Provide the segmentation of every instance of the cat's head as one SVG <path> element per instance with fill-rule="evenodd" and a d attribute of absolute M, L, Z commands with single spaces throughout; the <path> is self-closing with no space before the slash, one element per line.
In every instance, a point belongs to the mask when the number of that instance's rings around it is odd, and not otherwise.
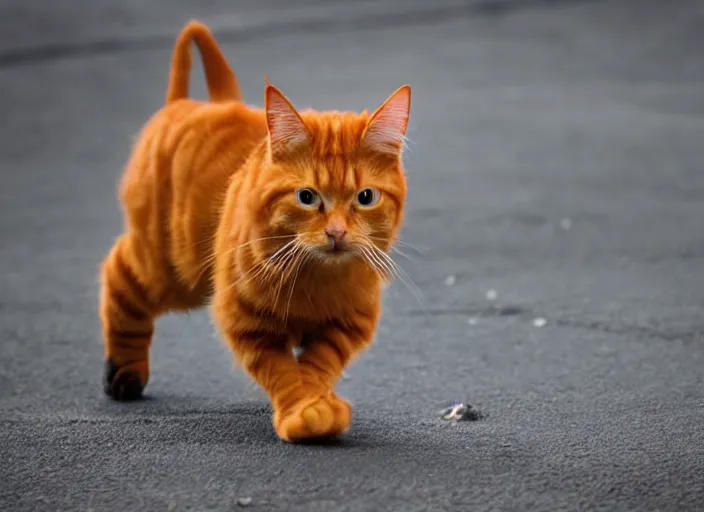
<path fill-rule="evenodd" d="M 388 252 L 401 226 L 406 195 L 406 183 L 402 163 L 402 154 L 410 109 L 411 90 L 409 86 L 400 87 L 373 113 L 297 111 L 288 99 L 275 87 L 268 84 L 265 92 L 268 139 L 266 163 L 260 170 L 255 200 L 263 233 L 271 237 L 269 247 L 295 246 L 320 260 L 338 263 L 351 260 L 355 256 L 373 260 L 377 251 Z"/>

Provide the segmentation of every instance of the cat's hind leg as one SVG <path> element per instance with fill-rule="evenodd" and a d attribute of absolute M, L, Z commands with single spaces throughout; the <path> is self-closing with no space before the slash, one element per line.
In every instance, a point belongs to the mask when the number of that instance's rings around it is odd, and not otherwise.
<path fill-rule="evenodd" d="M 141 267 L 137 258 L 130 235 L 126 234 L 119 238 L 103 263 L 101 269 L 101 289 L 99 310 L 105 347 L 105 361 L 104 390 L 107 395 L 117 400 L 129 400 L 139 398 L 147 383 L 149 376 L 149 350 L 154 328 L 154 321 L 157 311 L 148 291 L 147 274 Z"/>

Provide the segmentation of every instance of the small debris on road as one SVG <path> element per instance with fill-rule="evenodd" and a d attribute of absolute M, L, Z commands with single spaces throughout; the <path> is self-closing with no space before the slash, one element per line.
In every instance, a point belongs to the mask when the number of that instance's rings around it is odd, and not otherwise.
<path fill-rule="evenodd" d="M 494 301 L 498 298 L 498 294 L 496 290 L 492 289 L 489 289 L 486 293 L 486 299 L 490 301 Z"/>
<path fill-rule="evenodd" d="M 451 274 L 446 277 L 444 282 L 446 286 L 453 286 L 455 283 L 456 285 L 456 276 Z"/>
<path fill-rule="evenodd" d="M 547 324 L 547 320 L 545 318 L 541 317 L 538 317 L 533 319 L 533 324 L 534 326 L 539 328 L 543 327 Z"/>
<path fill-rule="evenodd" d="M 479 320 L 475 317 L 472 317 L 467 320 L 468 325 L 476 325 L 478 321 Z"/>
<path fill-rule="evenodd" d="M 482 414 L 477 410 L 473 409 L 472 405 L 460 403 L 455 403 L 442 410 L 440 415 L 441 419 L 448 421 L 454 420 L 455 421 L 476 421 L 482 418 Z"/>
<path fill-rule="evenodd" d="M 252 502 L 252 498 L 250 497 L 241 497 L 237 499 L 237 504 L 242 507 L 246 507 L 250 505 Z"/>
<path fill-rule="evenodd" d="M 566 230 L 564 231 L 570 230 L 572 226 L 572 222 L 570 218 L 565 218 L 561 219 L 560 224 L 561 229 Z"/>

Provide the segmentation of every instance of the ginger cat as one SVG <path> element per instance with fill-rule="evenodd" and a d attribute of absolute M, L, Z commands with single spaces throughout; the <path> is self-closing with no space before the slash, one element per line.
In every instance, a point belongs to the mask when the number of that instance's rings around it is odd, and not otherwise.
<path fill-rule="evenodd" d="M 139 398 L 149 378 L 149 349 L 156 317 L 170 311 L 188 310 L 211 303 L 214 319 L 240 364 L 269 395 L 274 409 L 273 424 L 280 439 L 292 441 L 340 435 L 351 422 L 351 405 L 334 393 L 335 384 L 352 358 L 371 343 L 380 313 L 381 289 L 393 270 L 388 254 L 402 224 L 406 187 L 401 155 L 410 109 L 410 86 L 399 87 L 374 113 L 298 111 L 278 89 L 267 82 L 264 110 L 245 105 L 236 79 L 207 26 L 192 21 L 183 31 L 175 44 L 166 105 L 145 125 L 133 149 L 119 190 L 126 226 L 101 267 L 100 313 L 106 350 L 105 392 L 117 400 Z M 190 67 L 190 43 L 195 40 L 203 60 L 211 101 L 199 102 L 187 98 Z M 299 357 L 293 355 L 294 346 L 305 349 Z"/>

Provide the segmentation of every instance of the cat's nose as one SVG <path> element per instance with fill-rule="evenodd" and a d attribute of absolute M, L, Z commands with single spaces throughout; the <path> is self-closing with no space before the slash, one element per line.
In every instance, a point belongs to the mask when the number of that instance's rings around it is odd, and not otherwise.
<path fill-rule="evenodd" d="M 340 247 L 345 244 L 344 239 L 347 233 L 347 232 L 344 228 L 336 226 L 326 227 L 325 232 L 328 238 L 328 241 L 331 248 L 335 248 Z"/>
<path fill-rule="evenodd" d="M 325 232 L 328 238 L 338 241 L 342 240 L 346 236 L 347 232 L 344 228 L 336 226 L 325 228 Z"/>

